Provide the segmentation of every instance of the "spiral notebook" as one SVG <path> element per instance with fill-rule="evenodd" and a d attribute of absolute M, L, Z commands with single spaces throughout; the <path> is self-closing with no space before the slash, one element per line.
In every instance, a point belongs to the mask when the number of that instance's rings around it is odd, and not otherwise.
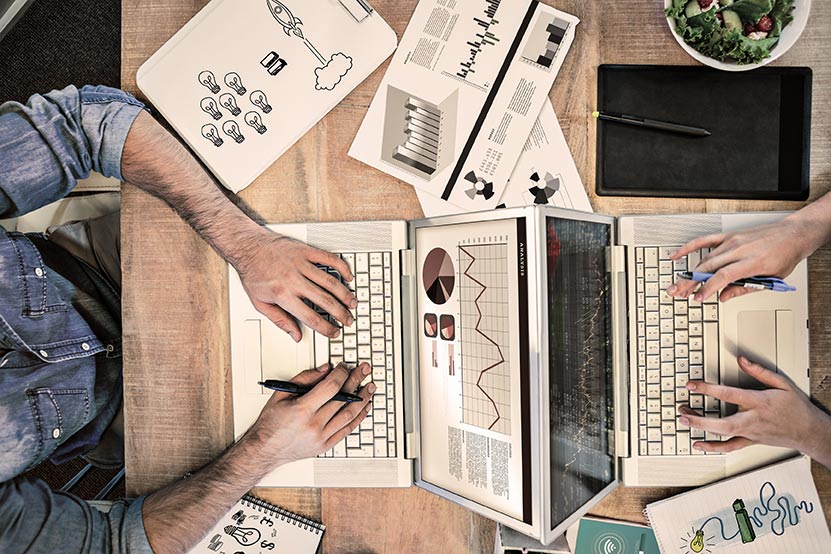
<path fill-rule="evenodd" d="M 200 543 L 189 552 L 192 554 L 314 554 L 318 550 L 325 526 L 250 495 L 245 495 L 219 521 Z"/>
<path fill-rule="evenodd" d="M 810 470 L 810 460 L 803 456 L 776 464 L 657 502 L 647 505 L 645 512 L 653 528 L 661 554 L 695 554 L 716 552 L 720 554 L 804 554 L 828 552 L 831 537 Z"/>

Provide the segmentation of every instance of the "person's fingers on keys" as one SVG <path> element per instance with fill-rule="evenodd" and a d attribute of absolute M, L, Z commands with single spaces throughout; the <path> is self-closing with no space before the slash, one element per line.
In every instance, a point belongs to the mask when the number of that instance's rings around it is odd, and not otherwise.
<path fill-rule="evenodd" d="M 370 383 L 360 391 L 359 395 L 363 398 L 363 402 L 352 402 L 341 406 L 339 410 L 334 413 L 328 421 L 324 430 L 324 435 L 330 436 L 337 434 L 340 430 L 350 426 L 356 417 L 360 416 L 361 412 L 366 408 L 371 409 L 370 401 L 376 389 L 375 383 Z"/>
<path fill-rule="evenodd" d="M 295 342 L 299 342 L 302 338 L 301 330 L 295 319 L 285 310 L 276 305 L 256 300 L 253 300 L 253 304 L 256 310 L 267 318 L 279 328 L 291 336 Z"/>
<path fill-rule="evenodd" d="M 343 364 L 339 364 L 331 370 L 325 378 L 315 385 L 313 389 L 301 397 L 298 402 L 315 414 L 340 391 L 349 377 L 349 372 Z"/>
<path fill-rule="evenodd" d="M 690 241 L 674 252 L 670 253 L 670 259 L 675 260 L 687 255 L 692 252 L 703 248 L 712 247 L 720 244 L 724 240 L 725 234 L 723 233 L 718 233 L 697 238 Z"/>
<path fill-rule="evenodd" d="M 332 316 L 343 325 L 348 326 L 354 321 L 352 314 L 340 301 L 320 287 L 309 281 L 304 292 L 304 296 L 315 305 L 319 307 Z M 323 273 L 322 271 L 316 270 L 317 273 Z"/>
<path fill-rule="evenodd" d="M 339 304 L 353 309 L 357 307 L 357 299 L 353 293 L 335 276 L 327 272 L 312 264 L 308 264 L 304 273 L 311 281 L 319 286 L 324 291 L 336 298 Z"/>
<path fill-rule="evenodd" d="M 720 268 L 714 271 L 706 271 L 710 273 L 714 273 L 712 277 L 703 283 L 693 296 L 694 300 L 701 302 L 709 298 L 719 290 L 727 286 L 732 282 L 738 279 L 749 277 L 753 274 L 751 264 L 743 261 L 739 261 Z"/>
<path fill-rule="evenodd" d="M 353 281 L 354 277 L 347 263 L 337 255 L 333 253 L 317 249 L 312 247 L 308 247 L 309 251 L 307 257 L 312 262 L 331 267 L 338 271 L 347 282 Z"/>
<path fill-rule="evenodd" d="M 711 432 L 721 436 L 733 436 L 738 425 L 740 425 L 744 414 L 743 412 L 739 412 L 731 416 L 723 418 L 704 417 L 690 413 L 693 410 L 683 410 L 683 414 L 678 417 L 678 423 L 684 426 Z"/>
<path fill-rule="evenodd" d="M 362 409 L 358 413 L 346 426 L 342 427 L 333 434 L 324 445 L 324 451 L 330 449 L 343 440 L 356 429 L 369 413 L 372 405 L 364 404 Z"/>
<path fill-rule="evenodd" d="M 752 401 L 752 395 L 746 390 L 728 386 L 708 383 L 701 381 L 696 380 L 687 382 L 686 387 L 689 391 L 709 396 L 723 401 L 732 404 L 743 406 L 749 405 Z"/>
<path fill-rule="evenodd" d="M 736 436 L 723 441 L 697 441 L 692 444 L 693 449 L 709 453 L 729 453 L 746 447 L 755 444 L 753 441 L 744 437 Z"/>
<path fill-rule="evenodd" d="M 339 329 L 325 318 L 316 312 L 298 297 L 295 297 L 286 302 L 286 309 L 297 317 L 298 320 L 313 330 L 330 338 L 337 338 L 340 333 Z"/>
<path fill-rule="evenodd" d="M 296 384 L 308 387 L 312 387 L 326 377 L 331 369 L 331 365 L 327 363 L 317 367 L 305 370 L 292 377 L 289 381 Z M 277 391 L 273 391 L 271 398 L 275 401 L 279 401 L 283 399 L 290 398 L 299 399 L 300 397 L 291 393 Z"/>
<path fill-rule="evenodd" d="M 792 390 L 792 384 L 789 379 L 782 375 L 777 373 L 749 360 L 743 356 L 738 356 L 739 367 L 748 375 L 754 378 L 768 387 L 783 390 Z"/>
<path fill-rule="evenodd" d="M 688 298 L 694 291 L 699 284 L 696 282 L 691 280 L 679 278 L 674 284 L 667 288 L 666 292 L 670 296 L 678 298 Z"/>
<path fill-rule="evenodd" d="M 363 397 L 367 397 L 367 394 L 363 394 L 371 384 L 373 391 L 369 395 L 373 394 L 376 386 L 370 382 L 359 394 L 355 392 L 364 378 L 371 373 L 371 368 L 367 363 L 363 363 L 349 371 L 349 376 L 341 388 L 341 392 L 356 394 Z M 340 409 L 344 407 L 344 402 L 334 401 L 326 404 L 318 410 L 318 418 L 325 423 L 329 421 Z M 348 403 L 354 404 L 359 402 Z M 349 369 L 344 366 L 345 369 Z"/>

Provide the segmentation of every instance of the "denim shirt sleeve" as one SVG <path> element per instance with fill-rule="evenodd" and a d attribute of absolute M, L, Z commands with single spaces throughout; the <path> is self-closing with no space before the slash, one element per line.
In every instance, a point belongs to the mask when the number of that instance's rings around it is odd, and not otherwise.
<path fill-rule="evenodd" d="M 52 491 L 44 482 L 20 478 L 0 484 L 0 552 L 7 554 L 30 552 L 51 552 L 141 554 L 153 554 L 143 524 L 142 513 L 143 497 L 131 501 L 121 500 L 114 503 L 109 513 L 103 513 L 83 500 L 71 494 Z"/>
<path fill-rule="evenodd" d="M 70 86 L 65 89 L 31 97 L 25 105 L 11 101 L 0 105 L 0 218 L 16 217 L 64 197 L 73 189 L 79 179 L 86 178 L 92 170 L 107 176 L 121 179 L 121 160 L 123 148 L 128 132 L 144 105 L 124 91 L 101 86 L 86 86 L 80 89 Z"/>

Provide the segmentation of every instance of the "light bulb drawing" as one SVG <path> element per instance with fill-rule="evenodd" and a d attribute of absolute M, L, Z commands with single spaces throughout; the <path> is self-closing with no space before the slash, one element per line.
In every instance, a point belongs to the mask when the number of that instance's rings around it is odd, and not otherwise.
<path fill-rule="evenodd" d="M 238 116 L 241 112 L 241 110 L 237 104 L 233 95 L 229 93 L 224 93 L 219 97 L 219 101 L 221 105 L 229 111 L 233 116 Z"/>
<path fill-rule="evenodd" d="M 198 78 L 199 83 L 206 87 L 214 94 L 220 92 L 220 87 L 217 83 L 216 78 L 212 72 L 207 70 L 199 73 Z"/>
<path fill-rule="evenodd" d="M 224 143 L 223 139 L 219 136 L 217 128 L 212 124 L 207 124 L 202 127 L 201 132 L 202 136 L 207 139 L 211 141 L 215 146 L 220 147 Z"/>
<path fill-rule="evenodd" d="M 231 72 L 226 75 L 224 80 L 227 86 L 231 88 L 239 95 L 244 95 L 247 90 L 243 84 L 242 80 L 238 74 L 234 72 Z"/>
<path fill-rule="evenodd" d="M 224 528 L 225 533 L 236 539 L 239 544 L 243 546 L 251 546 L 257 543 L 260 539 L 261 535 L 259 530 L 255 528 L 248 528 L 231 525 L 229 525 Z"/>
<path fill-rule="evenodd" d="M 260 90 L 256 90 L 250 94 L 250 99 L 251 103 L 262 110 L 266 114 L 272 111 L 272 107 L 269 103 L 265 93 Z"/>
<path fill-rule="evenodd" d="M 340 52 L 335 53 L 327 60 L 305 35 L 301 27 L 303 23 L 300 18 L 295 16 L 284 3 L 277 0 L 265 0 L 272 16 L 282 27 L 287 36 L 294 36 L 301 40 L 314 57 L 319 61 L 320 66 L 314 70 L 317 78 L 315 88 L 319 90 L 333 90 L 352 67 L 352 58 Z"/>
<path fill-rule="evenodd" d="M 214 120 L 218 120 L 222 118 L 222 114 L 218 109 L 217 105 L 213 98 L 207 97 L 200 102 L 200 106 L 203 111 L 211 116 Z"/>
<path fill-rule="evenodd" d="M 250 126 L 256 130 L 259 134 L 263 134 L 267 131 L 267 127 L 264 125 L 262 120 L 260 116 L 257 112 L 251 111 L 246 114 L 244 118 L 245 122 Z"/>
<path fill-rule="evenodd" d="M 236 143 L 242 143 L 245 139 L 240 130 L 239 126 L 233 121 L 226 121 L 222 127 L 223 132 L 235 140 Z"/>
<path fill-rule="evenodd" d="M 698 553 L 702 552 L 704 548 L 704 540 L 703 529 L 699 529 L 695 534 L 693 538 L 690 543 L 690 547 L 693 552 Z"/>

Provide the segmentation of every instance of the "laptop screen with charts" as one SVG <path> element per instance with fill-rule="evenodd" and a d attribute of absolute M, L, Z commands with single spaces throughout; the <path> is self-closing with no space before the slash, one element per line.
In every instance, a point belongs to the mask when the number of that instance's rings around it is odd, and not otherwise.
<path fill-rule="evenodd" d="M 556 528 L 615 481 L 615 462 L 610 443 L 614 428 L 612 355 L 610 310 L 611 306 L 607 251 L 612 242 L 612 228 L 610 224 L 581 220 L 547 217 L 545 222 L 546 232 L 546 271 L 548 354 L 548 376 L 550 453 L 548 458 L 550 466 L 551 529 Z"/>

